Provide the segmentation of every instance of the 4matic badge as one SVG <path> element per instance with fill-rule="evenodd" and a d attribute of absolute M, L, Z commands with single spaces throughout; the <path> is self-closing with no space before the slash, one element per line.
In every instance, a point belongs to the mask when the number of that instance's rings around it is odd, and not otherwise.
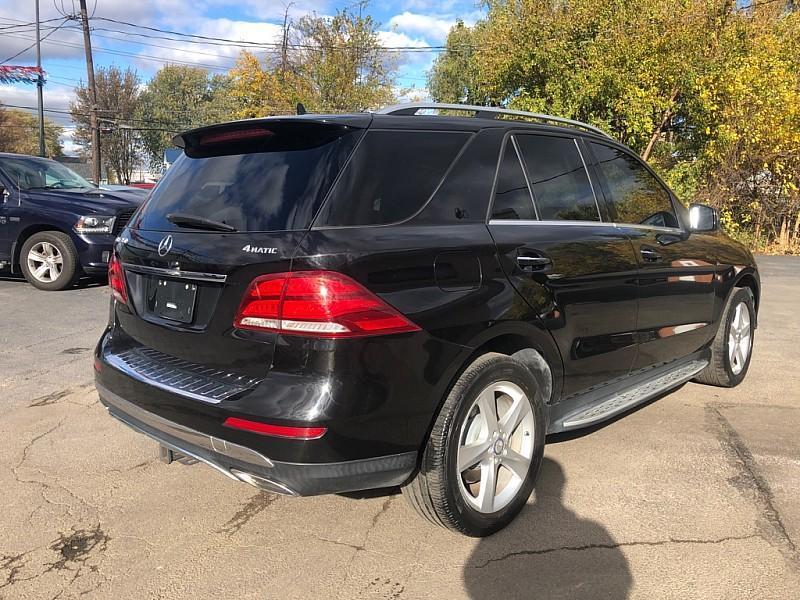
<path fill-rule="evenodd" d="M 265 247 L 251 246 L 249 243 L 242 248 L 242 251 L 251 253 L 264 254 L 277 254 L 277 247 Z"/>

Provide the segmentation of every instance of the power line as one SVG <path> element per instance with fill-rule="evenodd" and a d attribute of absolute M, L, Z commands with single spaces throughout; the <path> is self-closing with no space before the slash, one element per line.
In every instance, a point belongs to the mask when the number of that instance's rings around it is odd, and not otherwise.
<path fill-rule="evenodd" d="M 197 66 L 212 70 L 216 70 L 227 71 L 233 64 L 227 66 L 213 65 L 175 59 L 169 59 L 148 55 L 102 47 L 93 46 L 93 51 L 102 53 L 141 59 L 168 64 L 180 64 L 190 66 Z M 58 46 L 82 49 L 82 45 L 59 40 L 47 40 L 46 44 L 58 45 Z M 25 38 L 8 34 L 7 37 L 14 37 L 18 39 L 23 39 L 28 40 L 31 38 Z"/>
<path fill-rule="evenodd" d="M 274 48 L 279 49 L 283 47 L 282 42 L 258 42 L 192 34 L 142 25 L 105 17 L 95 17 L 93 21 L 102 21 L 115 23 L 136 29 L 140 29 L 191 39 L 159 38 L 175 41 L 204 44 L 219 45 L 261 48 Z M 421 45 L 413 46 L 379 46 L 380 51 L 404 52 L 425 51 L 439 51 L 446 50 L 446 46 Z M 288 44 L 289 48 L 310 49 L 320 49 L 320 46 L 313 44 Z M 158 37 L 143 33 L 108 29 L 103 30 L 143 37 Z M 328 46 L 323 49 L 334 49 L 353 50 L 350 46 Z"/>
<path fill-rule="evenodd" d="M 36 46 L 37 42 L 36 40 L 32 44 L 8 58 L 2 61 L 0 61 L 0 65 L 6 63 L 10 61 Z M 42 37 L 40 41 L 44 41 L 51 35 L 57 31 L 65 24 L 66 24 L 67 20 L 65 19 L 59 26 L 52 29 L 49 33 Z"/>
<path fill-rule="evenodd" d="M 0 27 L 0 31 L 22 27 L 36 26 L 36 21 L 24 23 L 20 22 L 20 24 L 11 25 Z M 40 23 L 45 23 L 62 20 L 62 17 L 59 17 L 40 21 Z M 6 19 L 13 21 L 20 21 L 9 17 L 2 17 Z"/>

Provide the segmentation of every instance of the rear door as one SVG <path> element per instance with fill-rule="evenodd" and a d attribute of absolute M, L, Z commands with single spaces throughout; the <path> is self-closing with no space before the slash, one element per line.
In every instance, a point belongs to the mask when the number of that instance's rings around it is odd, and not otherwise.
<path fill-rule="evenodd" d="M 249 283 L 257 276 L 290 270 L 292 255 L 369 120 L 365 119 L 337 123 L 298 119 L 270 120 L 208 128 L 184 135 L 185 154 L 171 168 L 127 229 L 122 232 L 116 249 L 122 263 L 131 305 L 117 307 L 116 317 L 123 335 L 114 342 L 151 354 L 155 352 L 210 368 L 263 377 L 272 362 L 275 334 L 232 329 L 235 315 Z"/>
<path fill-rule="evenodd" d="M 596 160 L 601 183 L 613 219 L 633 244 L 639 271 L 639 309 L 637 327 L 640 344 L 635 370 L 680 358 L 698 350 L 713 337 L 712 323 L 715 295 L 715 265 L 709 258 L 707 245 L 696 236 L 691 236 L 682 224 L 676 211 L 675 200 L 667 189 L 644 164 L 640 159 L 625 149 L 615 145 L 591 141 L 588 145 Z"/>
<path fill-rule="evenodd" d="M 559 347 L 564 365 L 564 397 L 575 395 L 591 387 L 628 374 L 636 355 L 634 331 L 637 311 L 636 260 L 629 239 L 609 221 L 597 197 L 579 146 L 575 138 L 559 135 L 518 133 L 507 138 L 503 150 L 488 227 L 498 248 L 502 265 L 517 290 L 538 313 Z"/>

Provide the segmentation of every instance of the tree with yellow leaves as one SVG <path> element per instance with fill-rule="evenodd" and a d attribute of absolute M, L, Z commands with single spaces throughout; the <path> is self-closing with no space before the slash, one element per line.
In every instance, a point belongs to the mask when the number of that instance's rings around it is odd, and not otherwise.
<path fill-rule="evenodd" d="M 362 17 L 343 9 L 330 18 L 315 15 L 302 18 L 296 25 L 284 52 L 279 57 L 262 63 L 255 55 L 243 51 L 230 74 L 232 99 L 237 107 L 236 115 L 241 118 L 293 113 L 300 102 L 311 112 L 335 112 L 356 111 L 378 107 L 392 100 L 395 77 L 395 63 L 381 47 L 377 32 L 378 25 L 370 16 Z"/>

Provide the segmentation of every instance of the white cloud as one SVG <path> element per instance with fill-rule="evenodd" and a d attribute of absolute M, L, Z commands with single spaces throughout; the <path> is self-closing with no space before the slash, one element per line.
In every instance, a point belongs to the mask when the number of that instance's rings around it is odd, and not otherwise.
<path fill-rule="evenodd" d="M 412 37 L 406 34 L 391 30 L 392 31 L 378 31 L 378 37 L 379 41 L 382 46 L 394 48 L 409 48 L 410 50 L 405 52 L 399 51 L 392 55 L 397 59 L 397 63 L 399 67 L 406 65 L 419 65 L 431 61 L 431 53 L 423 50 L 429 45 L 426 40 Z M 420 50 L 412 50 L 415 48 L 420 48 Z"/>
<path fill-rule="evenodd" d="M 137 60 L 140 66 L 149 70 L 155 70 L 163 64 L 145 57 L 153 56 L 166 61 L 198 63 L 225 69 L 230 68 L 239 54 L 244 48 L 233 45 L 202 45 L 189 42 L 168 41 L 157 43 L 168 48 L 145 46 Z M 195 18 L 190 25 L 185 25 L 186 29 L 203 36 L 273 44 L 281 39 L 282 27 L 273 23 L 238 21 L 223 18 L 221 19 Z M 250 50 L 262 58 L 269 52 L 274 52 L 274 49 L 254 47 Z"/>
<path fill-rule="evenodd" d="M 64 154 L 68 156 L 78 155 L 81 148 L 74 142 L 75 126 L 71 126 L 65 128 L 60 138 Z"/>
<path fill-rule="evenodd" d="M 402 4 L 403 8 L 414 10 L 419 10 L 428 11 L 433 10 L 444 11 L 448 11 L 458 4 L 459 4 L 459 0 L 406 0 Z"/>
<path fill-rule="evenodd" d="M 32 85 L 25 85 L 19 84 L 15 85 L 1 84 L 0 89 L 0 102 L 10 107 L 30 107 L 29 112 L 34 112 L 37 105 L 36 87 Z M 44 89 L 43 98 L 44 108 L 56 111 L 68 111 L 70 102 L 74 100 L 74 93 L 72 87 L 47 83 Z M 45 116 L 61 125 L 70 123 L 69 115 L 58 112 L 45 111 Z"/>
<path fill-rule="evenodd" d="M 456 19 L 443 18 L 427 15 L 412 13 L 407 11 L 394 16 L 389 20 L 388 25 L 395 30 L 404 33 L 412 35 L 416 35 L 436 44 L 444 42 L 452 26 L 456 23 Z"/>

